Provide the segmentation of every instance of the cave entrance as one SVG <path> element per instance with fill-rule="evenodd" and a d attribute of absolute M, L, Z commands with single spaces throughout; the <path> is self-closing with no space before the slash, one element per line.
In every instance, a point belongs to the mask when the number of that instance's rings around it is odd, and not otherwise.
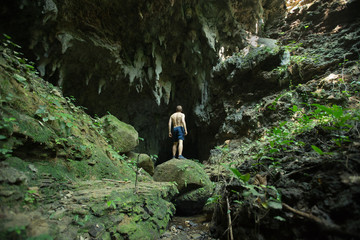
<path fill-rule="evenodd" d="M 186 120 L 187 127 L 189 134 L 185 137 L 183 155 L 189 159 L 194 159 L 202 162 L 208 159 L 210 153 L 210 149 L 215 145 L 215 136 L 219 126 L 200 125 L 194 109 L 194 102 L 190 99 L 184 98 L 178 99 L 174 99 L 172 103 L 168 104 L 163 103 L 159 106 L 153 98 L 153 94 L 150 89 L 145 89 L 139 94 L 133 88 L 128 91 L 122 91 L 122 89 L 129 89 L 124 80 L 113 83 L 112 87 L 104 87 L 99 95 L 98 90 L 98 82 L 94 81 L 90 81 L 88 85 L 81 79 L 81 75 L 73 75 L 75 80 L 71 82 L 64 82 L 63 87 L 64 96 L 74 96 L 76 99 L 76 104 L 87 108 L 86 112 L 92 116 L 97 116 L 101 117 L 105 115 L 109 112 L 120 120 L 131 125 L 138 131 L 139 135 L 145 141 L 140 141 L 138 147 L 133 151 L 158 156 L 158 160 L 156 164 L 162 163 L 172 158 L 172 141 L 168 136 L 168 126 L 169 116 L 173 113 L 176 108 L 177 103 L 182 103 Z M 186 96 L 185 93 L 180 92 L 179 96 Z"/>

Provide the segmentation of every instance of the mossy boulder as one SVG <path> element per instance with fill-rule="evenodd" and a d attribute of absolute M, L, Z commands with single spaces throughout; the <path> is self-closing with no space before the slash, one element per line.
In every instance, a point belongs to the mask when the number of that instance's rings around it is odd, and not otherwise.
<path fill-rule="evenodd" d="M 162 182 L 176 182 L 179 193 L 179 195 L 174 199 L 178 213 L 187 215 L 195 213 L 201 211 L 207 199 L 211 196 L 213 189 L 213 185 L 208 176 L 200 164 L 190 160 L 173 159 L 166 162 L 157 166 L 153 177 L 155 181 Z"/>
<path fill-rule="evenodd" d="M 124 153 L 129 152 L 135 148 L 139 144 L 138 133 L 134 127 L 121 121 L 114 116 L 109 114 L 101 118 L 101 123 L 105 132 L 104 135 L 109 140 L 111 145 L 118 151 Z"/>

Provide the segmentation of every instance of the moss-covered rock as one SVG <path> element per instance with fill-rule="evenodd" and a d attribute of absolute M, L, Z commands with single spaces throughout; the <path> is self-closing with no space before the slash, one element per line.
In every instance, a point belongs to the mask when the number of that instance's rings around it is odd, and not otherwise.
<path fill-rule="evenodd" d="M 114 116 L 109 114 L 101 118 L 101 122 L 105 132 L 104 134 L 106 138 L 110 141 L 111 145 L 118 151 L 123 153 L 128 152 L 134 149 L 138 145 L 139 141 L 138 134 L 134 127 L 119 120 Z"/>
<path fill-rule="evenodd" d="M 197 163 L 193 161 L 189 160 L 172 159 L 162 164 L 158 165 L 156 169 L 153 177 L 155 181 L 164 182 L 176 182 L 178 190 L 180 195 L 176 197 L 175 201 L 178 213 L 187 214 L 195 213 L 201 211 L 207 199 L 211 196 L 213 189 L 213 185 L 208 176 L 202 167 Z"/>

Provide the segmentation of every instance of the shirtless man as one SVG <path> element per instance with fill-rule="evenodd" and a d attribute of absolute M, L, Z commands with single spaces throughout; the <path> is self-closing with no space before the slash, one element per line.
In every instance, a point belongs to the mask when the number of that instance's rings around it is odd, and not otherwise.
<path fill-rule="evenodd" d="M 184 159 L 186 158 L 182 156 L 183 146 L 183 141 L 185 140 L 185 136 L 188 134 L 186 126 L 185 118 L 185 114 L 182 113 L 182 106 L 178 105 L 176 108 L 176 112 L 171 115 L 169 121 L 168 125 L 169 129 L 169 137 L 173 139 L 173 143 L 172 150 L 173 158 L 176 158 L 176 151 L 178 150 L 179 155 L 178 158 L 180 159 Z"/>

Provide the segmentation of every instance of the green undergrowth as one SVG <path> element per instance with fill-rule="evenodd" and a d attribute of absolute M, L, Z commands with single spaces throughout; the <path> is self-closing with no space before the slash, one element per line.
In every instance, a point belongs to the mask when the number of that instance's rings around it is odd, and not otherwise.
<path fill-rule="evenodd" d="M 317 162 L 330 160 L 332 156 L 340 155 L 350 149 L 353 142 L 358 142 L 360 115 L 360 106 L 359 102 L 360 92 L 360 78 L 354 76 L 345 82 L 340 74 L 333 74 L 330 82 L 328 77 L 318 80 L 314 80 L 302 85 L 291 86 L 271 98 L 267 98 L 255 105 L 257 120 L 262 129 L 257 129 L 259 133 L 257 138 L 251 140 L 244 138 L 235 146 L 225 144 L 216 148 L 220 151 L 217 164 L 222 165 L 230 171 L 229 179 L 217 179 L 228 186 L 226 192 L 218 192 L 208 200 L 208 204 L 213 203 L 224 205 L 227 196 L 231 198 L 231 211 L 239 211 L 245 206 L 256 209 L 254 217 L 256 222 L 264 215 L 268 214 L 270 209 L 274 209 L 270 216 L 279 221 L 286 221 L 283 217 L 279 216 L 279 211 L 282 207 L 281 192 L 277 190 L 275 180 L 286 173 L 283 169 L 283 165 L 301 158 L 312 159 Z M 239 182 L 234 186 L 233 181 Z M 344 159 L 344 166 L 347 164 Z"/>

